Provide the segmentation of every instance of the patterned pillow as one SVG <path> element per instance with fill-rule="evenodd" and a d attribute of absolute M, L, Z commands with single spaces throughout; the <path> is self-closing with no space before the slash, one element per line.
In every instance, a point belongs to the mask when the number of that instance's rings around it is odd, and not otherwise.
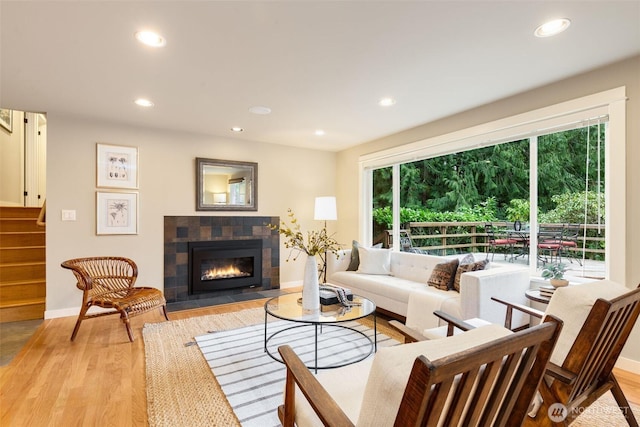
<path fill-rule="evenodd" d="M 466 272 L 484 270 L 488 263 L 487 259 L 475 262 L 466 264 L 462 264 L 462 263 L 458 266 L 453 284 L 453 288 L 458 292 L 460 292 L 460 285 L 461 275 Z"/>
<path fill-rule="evenodd" d="M 455 277 L 459 262 L 457 258 L 453 260 L 448 262 L 437 264 L 434 268 L 427 282 L 428 285 L 434 287 L 438 289 L 447 291 L 451 289 L 452 284 Z"/>

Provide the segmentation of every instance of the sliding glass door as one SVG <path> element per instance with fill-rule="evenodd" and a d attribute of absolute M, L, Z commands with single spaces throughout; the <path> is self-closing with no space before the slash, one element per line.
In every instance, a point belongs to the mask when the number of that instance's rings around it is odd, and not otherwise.
<path fill-rule="evenodd" d="M 394 214 L 398 217 L 399 233 L 413 235 L 412 246 L 424 253 L 447 255 L 495 250 L 489 246 L 485 233 L 486 224 L 491 223 L 497 238 L 510 240 L 496 260 L 530 265 L 535 275 L 545 263 L 560 262 L 570 264 L 571 274 L 576 276 L 605 277 L 605 238 L 604 234 L 605 190 L 604 160 L 606 142 L 605 121 L 599 123 L 487 146 L 375 169 L 372 174 L 372 241 L 388 244 L 397 234 L 394 225 Z M 399 184 L 395 190 L 394 177 Z M 398 209 L 394 209 L 397 198 Z"/>

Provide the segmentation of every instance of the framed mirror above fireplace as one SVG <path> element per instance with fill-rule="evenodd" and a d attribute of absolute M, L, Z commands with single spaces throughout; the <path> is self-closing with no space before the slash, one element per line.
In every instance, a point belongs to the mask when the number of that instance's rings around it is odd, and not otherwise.
<path fill-rule="evenodd" d="M 196 211 L 257 211 L 258 163 L 200 158 L 196 158 Z"/>

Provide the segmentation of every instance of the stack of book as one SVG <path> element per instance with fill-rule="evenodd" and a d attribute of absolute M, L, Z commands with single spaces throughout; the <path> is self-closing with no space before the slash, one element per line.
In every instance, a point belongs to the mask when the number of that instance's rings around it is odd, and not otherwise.
<path fill-rule="evenodd" d="M 553 286 L 549 285 L 541 285 L 539 289 L 540 295 L 543 297 L 552 297 L 554 292 L 557 289 Z"/>
<path fill-rule="evenodd" d="M 331 305 L 340 303 L 344 303 L 353 300 L 353 295 L 351 289 L 344 288 L 326 283 L 320 284 L 320 303 L 323 305 Z"/>

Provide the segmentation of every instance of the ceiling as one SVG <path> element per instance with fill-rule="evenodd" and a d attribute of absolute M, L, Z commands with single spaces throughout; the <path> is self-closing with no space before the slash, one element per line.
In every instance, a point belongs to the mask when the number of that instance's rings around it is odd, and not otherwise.
<path fill-rule="evenodd" d="M 335 151 L 394 133 L 623 59 L 640 53 L 640 1 L 292 1 L 0 1 L 0 107 L 96 119 L 122 124 Z M 534 38 L 533 30 L 548 19 L 566 17 L 573 22 L 568 30 L 552 38 Z M 152 28 L 168 39 L 165 48 L 149 48 L 135 41 L 134 31 Z M 141 96 L 152 100 L 156 106 L 144 110 L 132 102 Z M 269 106 L 271 114 L 259 115 L 248 112 L 251 106 Z M 391 107 L 380 107 L 377 100 L 388 95 L 398 101 Z M 243 133 L 232 133 L 233 125 L 245 128 Z M 326 135 L 316 137 L 315 130 L 322 129 Z"/>

